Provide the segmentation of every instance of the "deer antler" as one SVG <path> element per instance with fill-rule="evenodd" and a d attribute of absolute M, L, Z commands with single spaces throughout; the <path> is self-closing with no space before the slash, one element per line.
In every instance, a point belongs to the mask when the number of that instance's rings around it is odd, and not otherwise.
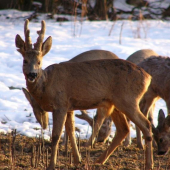
<path fill-rule="evenodd" d="M 42 46 L 45 32 L 46 27 L 44 19 L 41 23 L 41 30 L 36 32 L 38 33 L 37 34 L 40 36 L 37 38 L 37 42 L 35 43 L 34 44 L 34 49 L 40 51 L 42 50 Z"/>
<path fill-rule="evenodd" d="M 28 28 L 29 22 L 28 18 L 25 22 L 24 29 L 25 38 L 25 42 L 26 50 L 31 50 L 32 48 L 32 42 L 30 36 L 30 30 Z"/>

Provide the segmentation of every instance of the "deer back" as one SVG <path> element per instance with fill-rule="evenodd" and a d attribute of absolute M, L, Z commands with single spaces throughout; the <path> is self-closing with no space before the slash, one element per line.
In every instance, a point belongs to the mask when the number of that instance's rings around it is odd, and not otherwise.
<path fill-rule="evenodd" d="M 109 51 L 103 50 L 89 50 L 91 51 L 87 51 L 80 54 L 76 56 L 67 62 L 77 62 L 88 61 L 93 60 L 108 59 L 118 59 L 118 56 L 115 54 Z"/>
<path fill-rule="evenodd" d="M 161 56 L 157 57 L 151 57 L 138 64 L 141 68 L 142 68 L 148 73 L 149 73 L 152 77 L 151 87 L 156 96 L 158 96 L 162 98 L 167 102 L 170 101 L 170 97 L 169 93 L 170 89 L 169 83 L 170 85 L 170 58 L 168 57 L 164 57 Z M 170 109 L 170 106 L 167 108 Z"/>
<path fill-rule="evenodd" d="M 127 59 L 129 61 L 133 63 L 138 64 L 143 61 L 143 60 L 148 58 L 152 56 L 158 56 L 158 54 L 154 51 L 150 49 L 141 49 L 143 50 L 139 50 L 130 55 Z"/>

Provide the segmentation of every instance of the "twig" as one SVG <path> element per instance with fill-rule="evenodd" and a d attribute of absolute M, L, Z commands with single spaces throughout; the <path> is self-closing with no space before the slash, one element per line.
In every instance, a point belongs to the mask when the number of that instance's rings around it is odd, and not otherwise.
<path fill-rule="evenodd" d="M 123 43 L 121 41 L 122 36 L 122 33 L 124 22 L 121 24 L 121 26 L 119 38 L 119 44 Z"/>

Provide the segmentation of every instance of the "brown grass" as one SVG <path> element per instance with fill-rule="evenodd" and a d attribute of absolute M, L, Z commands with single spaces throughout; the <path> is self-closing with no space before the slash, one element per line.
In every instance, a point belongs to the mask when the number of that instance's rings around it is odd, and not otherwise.
<path fill-rule="evenodd" d="M 136 148 L 136 139 L 133 139 L 133 143 L 130 147 L 126 147 L 122 146 L 118 147 L 116 151 L 115 151 L 104 165 L 95 164 L 93 163 L 101 154 L 108 146 L 108 141 L 106 144 L 96 143 L 91 150 L 91 148 L 85 148 L 83 144 L 87 140 L 80 140 L 80 151 L 82 158 L 82 162 L 79 166 L 74 166 L 73 161 L 70 144 L 68 144 L 68 153 L 66 156 L 64 145 L 62 145 L 62 139 L 59 145 L 58 157 L 57 164 L 56 168 L 63 170 L 71 169 L 88 170 L 107 170 L 111 169 L 116 170 L 138 170 L 136 169 L 142 170 L 144 167 L 144 151 Z M 17 169 L 17 170 L 24 169 L 28 170 L 31 169 L 41 169 L 41 170 L 45 169 L 49 161 L 51 153 L 50 147 L 51 143 L 44 140 L 44 147 L 41 138 L 31 138 L 17 134 L 15 140 L 15 142 L 13 138 L 15 137 L 10 134 L 6 135 L 0 133 L 0 170 Z M 156 148 L 154 151 L 154 170 L 166 170 L 170 169 L 170 155 L 168 154 L 164 156 L 159 157 L 156 153 Z"/>

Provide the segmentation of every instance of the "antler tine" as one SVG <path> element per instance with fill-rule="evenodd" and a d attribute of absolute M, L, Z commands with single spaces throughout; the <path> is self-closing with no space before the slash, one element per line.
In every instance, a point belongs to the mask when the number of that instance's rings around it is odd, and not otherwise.
<path fill-rule="evenodd" d="M 46 25 L 44 20 L 42 20 L 41 25 L 41 30 L 39 31 L 37 31 L 37 33 L 39 36 L 37 39 L 37 41 L 34 45 L 34 49 L 40 51 L 41 51 L 42 46 L 45 33 Z"/>
<path fill-rule="evenodd" d="M 32 42 L 30 36 L 30 30 L 28 28 L 29 22 L 28 18 L 25 22 L 24 28 L 25 40 L 26 50 L 31 50 L 32 48 Z"/>

